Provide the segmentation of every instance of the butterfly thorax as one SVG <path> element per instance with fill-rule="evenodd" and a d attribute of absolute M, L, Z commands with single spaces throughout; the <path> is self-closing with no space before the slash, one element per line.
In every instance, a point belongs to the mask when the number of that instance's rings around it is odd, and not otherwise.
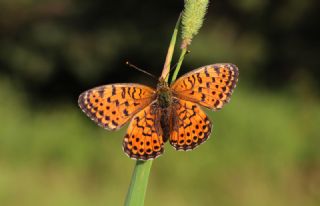
<path fill-rule="evenodd" d="M 159 106 L 163 109 L 170 107 L 170 106 L 172 102 L 172 96 L 170 88 L 168 85 L 168 83 L 163 80 L 160 80 L 157 86 L 157 99 Z"/>

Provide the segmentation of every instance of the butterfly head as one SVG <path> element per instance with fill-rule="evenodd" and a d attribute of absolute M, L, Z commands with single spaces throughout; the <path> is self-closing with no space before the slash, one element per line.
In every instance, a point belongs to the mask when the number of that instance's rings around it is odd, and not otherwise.
<path fill-rule="evenodd" d="M 158 91 L 162 90 L 160 91 L 165 91 L 169 90 L 169 86 L 167 82 L 164 80 L 166 79 L 160 78 L 158 83 L 157 85 L 157 89 Z"/>

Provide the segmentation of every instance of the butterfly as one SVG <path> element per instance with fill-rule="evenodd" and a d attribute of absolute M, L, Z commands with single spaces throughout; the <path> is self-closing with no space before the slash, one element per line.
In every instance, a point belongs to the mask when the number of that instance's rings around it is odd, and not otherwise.
<path fill-rule="evenodd" d="M 195 148 L 206 141 L 209 137 L 212 129 L 212 123 L 200 106 L 202 106 L 214 111 L 221 109 L 229 100 L 238 80 L 238 70 L 237 66 L 227 63 L 221 63 L 204 66 L 194 70 L 182 76 L 170 85 L 161 76 L 155 89 L 140 84 L 128 83 L 110 84 L 94 88 L 84 92 L 79 96 L 78 103 L 83 112 L 96 123 L 103 128 L 110 130 L 117 130 L 130 121 L 127 131 L 123 141 L 123 150 L 130 158 L 138 160 L 146 160 L 156 158 L 164 153 L 164 143 L 169 140 L 170 144 L 177 150 L 189 151 Z"/>

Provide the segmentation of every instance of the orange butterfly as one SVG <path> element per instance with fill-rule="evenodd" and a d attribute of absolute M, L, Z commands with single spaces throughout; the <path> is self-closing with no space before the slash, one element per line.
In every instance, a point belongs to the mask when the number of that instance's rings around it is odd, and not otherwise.
<path fill-rule="evenodd" d="M 202 67 L 185 74 L 169 86 L 161 76 L 156 90 L 143 85 L 130 83 L 124 84 L 114 84 L 97 87 L 82 93 L 79 98 L 78 102 L 80 107 L 84 113 L 100 126 L 109 130 L 119 130 L 126 122 L 131 121 L 123 142 L 123 150 L 130 158 L 142 160 L 146 160 L 156 158 L 164 152 L 164 143 L 168 140 L 175 149 L 187 151 L 195 148 L 207 140 L 210 134 L 212 128 L 212 124 L 207 116 L 200 107 L 200 105 L 206 107 L 215 111 L 222 108 L 224 104 L 228 102 L 238 79 L 238 68 L 232 64 L 215 64 Z"/>

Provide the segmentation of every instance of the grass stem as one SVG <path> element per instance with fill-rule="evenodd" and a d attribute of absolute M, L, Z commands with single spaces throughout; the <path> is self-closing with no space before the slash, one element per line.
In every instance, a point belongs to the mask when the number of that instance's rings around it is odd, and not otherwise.
<path fill-rule="evenodd" d="M 176 42 L 178 31 L 179 26 L 181 21 L 181 13 L 176 23 L 172 36 L 168 50 L 165 62 L 163 69 L 162 74 L 160 78 L 163 78 L 168 82 L 170 71 L 170 66 L 172 59 L 173 54 Z"/>
<path fill-rule="evenodd" d="M 146 161 L 137 160 L 135 166 L 132 176 L 131 181 L 128 192 L 126 197 L 125 206 L 143 206 L 144 204 L 146 190 L 147 188 L 148 180 L 151 168 L 153 162 L 152 160 Z"/>
<path fill-rule="evenodd" d="M 178 73 L 180 69 L 186 53 L 187 53 L 187 48 L 183 48 L 181 51 L 181 53 L 176 67 L 171 80 L 171 83 L 175 81 L 177 77 Z"/>

